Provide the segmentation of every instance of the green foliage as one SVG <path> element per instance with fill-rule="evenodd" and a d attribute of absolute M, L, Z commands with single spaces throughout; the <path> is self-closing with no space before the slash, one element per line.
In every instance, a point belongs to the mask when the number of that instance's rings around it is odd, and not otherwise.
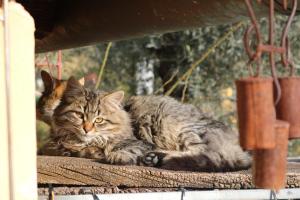
<path fill-rule="evenodd" d="M 43 147 L 49 136 L 50 127 L 46 124 L 40 121 L 37 121 L 36 123 L 37 139 L 37 149 L 41 149 L 39 148 Z"/>
<path fill-rule="evenodd" d="M 288 152 L 289 150 L 289 156 L 298 156 L 299 158 L 300 152 L 300 139 L 296 139 L 298 140 L 291 140 L 289 143 L 289 147 Z"/>
<path fill-rule="evenodd" d="M 223 26 L 205 27 L 197 29 L 159 35 L 150 36 L 138 39 L 125 41 L 113 42 L 106 67 L 103 76 L 100 89 L 105 90 L 117 90 L 121 89 L 125 91 L 127 95 L 135 95 L 138 81 L 136 77 L 137 69 L 137 63 L 143 61 L 153 61 L 154 65 L 154 91 L 162 86 L 162 82 L 159 76 L 158 71 L 161 63 L 165 61 L 172 61 L 179 72 L 177 76 L 181 76 L 189 68 L 191 63 L 193 62 L 206 52 L 208 48 L 226 32 L 230 29 L 231 25 L 221 25 Z M 234 80 L 248 75 L 246 65 L 248 58 L 245 54 L 242 39 L 245 27 L 233 34 L 230 38 L 215 49 L 214 53 L 209 56 L 205 61 L 198 66 L 189 79 L 188 90 L 188 102 L 197 105 L 206 111 L 235 128 L 236 127 L 235 92 L 235 87 Z M 63 50 L 63 77 L 67 78 L 72 75 L 79 78 L 90 73 L 98 73 L 104 55 L 106 44 L 98 44 L 98 45 L 67 50 Z M 294 59 L 299 75 L 300 61 L 300 44 L 299 40 L 300 28 L 300 18 L 298 15 L 292 25 L 289 35 Z M 300 142 L 296 140 L 289 143 L 290 155 L 300 155 Z M 284 16 L 276 16 L 276 31 L 278 36 L 279 35 L 287 18 Z M 265 41 L 267 41 L 267 23 L 266 19 L 261 19 L 261 26 Z M 263 67 L 265 75 L 270 74 L 267 56 L 263 56 Z M 49 53 L 50 62 L 56 63 L 55 53 Z M 287 71 L 278 65 L 280 74 L 284 75 Z M 37 59 L 43 58 L 44 54 L 38 54 Z M 42 130 L 39 124 L 37 130 Z M 277 44 L 280 40 L 277 36 Z M 275 58 L 279 60 L 280 56 Z M 180 84 L 183 85 L 184 81 Z"/>

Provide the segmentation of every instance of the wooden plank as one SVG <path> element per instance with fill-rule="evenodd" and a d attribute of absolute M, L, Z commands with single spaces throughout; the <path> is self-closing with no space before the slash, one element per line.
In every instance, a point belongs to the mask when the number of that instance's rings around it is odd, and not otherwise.
<path fill-rule="evenodd" d="M 7 5 L 7 12 L 6 19 L 8 24 L 5 28 L 7 36 L 3 41 L 3 34 L 4 28 L 2 23 L 0 26 L 0 66 L 1 70 L 0 105 L 1 116 L 0 131 L 1 136 L 0 139 L 1 152 L 0 157 L 0 189 L 1 199 L 33 200 L 37 199 L 36 176 L 36 149 L 35 104 L 35 80 L 34 57 L 34 50 L 35 46 L 34 39 L 34 23 L 33 19 L 21 5 L 15 2 L 10 1 Z M 4 72 L 3 55 L 8 55 L 5 66 L 8 66 L 8 70 Z M 9 80 L 8 88 L 9 94 L 4 91 L 5 80 Z M 9 54 L 4 54 L 4 48 L 8 49 Z M 0 16 L 3 16 L 3 10 L 0 8 Z"/>
<path fill-rule="evenodd" d="M 10 195 L 10 191 L 9 186 L 10 183 L 9 178 L 9 171 L 8 140 L 8 129 L 7 124 L 8 126 L 7 113 L 7 106 L 5 86 L 5 78 L 4 45 L 4 29 L 2 21 L 1 20 L 0 29 L 0 112 L 0 147 L 0 160 L 1 158 L 0 167 L 0 193 L 3 199 L 9 199 Z M 0 16 L 3 16 L 3 10 L 4 9 L 0 8 Z"/>
<path fill-rule="evenodd" d="M 99 163 L 94 160 L 79 158 L 64 157 L 38 156 L 37 164 L 38 178 L 38 183 L 43 184 L 51 183 L 52 184 L 80 186 L 88 185 L 90 186 L 113 187 L 142 188 L 176 188 L 183 187 L 188 188 L 223 189 L 240 189 L 253 188 L 251 181 L 251 171 L 244 171 L 221 173 L 212 173 L 190 172 L 164 170 L 155 168 L 135 166 L 120 166 L 104 164 Z M 287 187 L 291 188 L 300 187 L 300 163 L 289 163 L 289 171 L 287 174 Z"/>

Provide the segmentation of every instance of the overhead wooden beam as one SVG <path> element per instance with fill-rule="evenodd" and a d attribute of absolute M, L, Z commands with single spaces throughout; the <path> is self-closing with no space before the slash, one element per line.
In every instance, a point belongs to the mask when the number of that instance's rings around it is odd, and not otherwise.
<path fill-rule="evenodd" d="M 80 158 L 62 157 L 39 156 L 37 161 L 38 183 L 43 184 L 76 185 L 80 186 L 89 185 L 107 187 L 118 186 L 130 188 L 177 188 L 181 187 L 192 188 L 219 189 L 230 189 L 253 188 L 251 181 L 251 175 L 250 171 L 242 171 L 226 173 L 211 173 L 189 172 L 171 171 L 148 167 L 130 166 L 120 166 L 104 164 L 99 163 L 93 160 Z M 289 164 L 289 171 L 287 175 L 287 187 L 300 187 L 300 164 Z"/>
<path fill-rule="evenodd" d="M 42 52 L 79 46 L 89 45 L 94 43 L 132 38 L 157 33 L 170 32 L 204 26 L 233 23 L 246 18 L 248 15 L 244 1 L 238 0 L 142 0 L 133 0 L 129 1 L 121 0 L 111 0 L 107 1 L 91 0 L 87 1 L 83 0 L 47 0 L 17 0 L 22 3 L 35 19 L 36 27 L 36 52 Z M 268 0 L 264 0 L 260 6 L 254 5 L 258 16 L 267 15 L 268 4 Z M 278 11 L 282 11 L 280 5 L 281 1 L 276 1 L 276 7 Z"/>

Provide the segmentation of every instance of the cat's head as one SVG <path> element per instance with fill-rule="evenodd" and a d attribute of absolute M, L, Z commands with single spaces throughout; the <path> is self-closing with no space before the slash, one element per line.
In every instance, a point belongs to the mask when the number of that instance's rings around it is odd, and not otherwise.
<path fill-rule="evenodd" d="M 67 80 L 59 80 L 51 76 L 48 72 L 44 71 L 41 71 L 41 76 L 44 86 L 44 90 L 41 97 L 39 99 L 37 103 L 36 109 L 36 113 L 37 119 L 41 120 L 50 125 L 52 120 L 52 117 L 55 109 L 59 104 L 67 85 Z M 80 78 L 79 83 L 84 86 L 84 78 Z"/>
<path fill-rule="evenodd" d="M 124 97 L 124 92 L 120 91 L 109 93 L 90 90 L 81 86 L 77 80 L 71 77 L 68 81 L 64 95 L 60 104 L 54 112 L 52 128 L 58 135 L 75 134 L 82 141 L 87 142 L 96 136 L 103 135 L 101 136 L 108 137 L 128 136 L 132 134 L 129 116 L 123 109 L 121 104 Z"/>

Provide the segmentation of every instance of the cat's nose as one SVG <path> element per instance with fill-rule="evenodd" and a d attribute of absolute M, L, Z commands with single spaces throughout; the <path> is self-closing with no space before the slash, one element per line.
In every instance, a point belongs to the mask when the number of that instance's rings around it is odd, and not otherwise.
<path fill-rule="evenodd" d="M 89 122 L 85 122 L 83 127 L 86 133 L 87 133 L 93 129 L 93 123 Z"/>

